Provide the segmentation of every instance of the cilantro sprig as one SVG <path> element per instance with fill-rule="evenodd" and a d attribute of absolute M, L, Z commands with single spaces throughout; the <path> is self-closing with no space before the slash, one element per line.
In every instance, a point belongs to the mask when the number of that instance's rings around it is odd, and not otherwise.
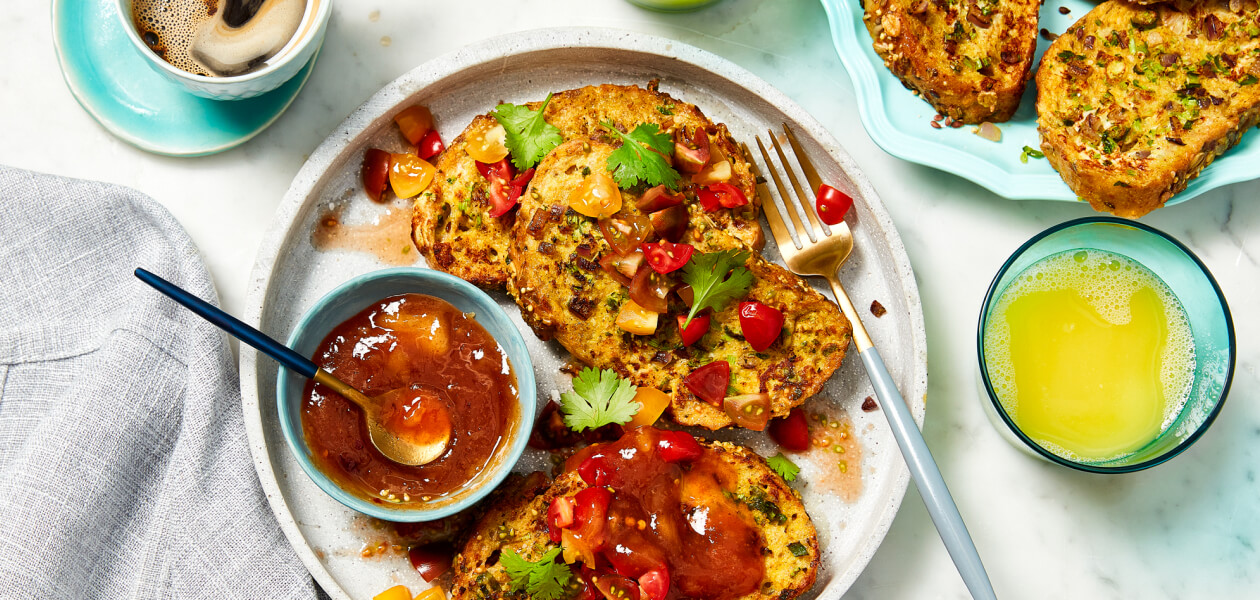
<path fill-rule="evenodd" d="M 697 254 L 684 266 L 682 280 L 693 288 L 694 297 L 691 309 L 683 326 L 685 328 L 698 313 L 708 307 L 718 312 L 729 302 L 744 296 L 752 286 L 753 276 L 744 265 L 751 255 L 747 251 L 725 250 L 720 252 Z"/>
<path fill-rule="evenodd" d="M 558 600 L 566 596 L 565 587 L 572 581 L 572 572 L 567 564 L 555 560 L 560 553 L 560 548 L 551 548 L 539 561 L 531 562 L 524 559 L 511 548 L 502 550 L 500 559 L 510 578 L 510 582 L 513 590 L 526 592 L 533 600 Z"/>
<path fill-rule="evenodd" d="M 622 146 L 611 153 L 607 161 L 607 170 L 611 172 L 619 187 L 628 188 L 641 182 L 651 186 L 664 185 L 673 190 L 677 189 L 681 178 L 680 174 L 670 166 L 665 157 L 673 153 L 674 144 L 670 135 L 659 131 L 659 126 L 653 123 L 640 124 L 628 134 L 620 132 L 611 121 L 605 121 L 600 123 L 608 132 L 622 141 Z"/>
<path fill-rule="evenodd" d="M 773 456 L 768 458 L 767 462 L 771 469 L 781 476 L 785 481 L 790 482 L 795 481 L 800 469 L 781 452 Z"/>
<path fill-rule="evenodd" d="M 631 382 L 618 376 L 615 371 L 586 367 L 573 380 L 574 391 L 562 393 L 560 407 L 565 425 L 575 431 L 594 429 L 610 424 L 623 424 L 631 420 L 643 405 L 634 400 L 637 389 Z"/>
<path fill-rule="evenodd" d="M 504 103 L 499 105 L 492 111 L 492 115 L 506 129 L 505 143 L 511 153 L 513 165 L 522 170 L 535 166 L 545 155 L 564 141 L 560 129 L 546 122 L 543 116 L 544 111 L 553 95 L 549 93 L 538 110 L 530 110 L 527 106 Z"/>

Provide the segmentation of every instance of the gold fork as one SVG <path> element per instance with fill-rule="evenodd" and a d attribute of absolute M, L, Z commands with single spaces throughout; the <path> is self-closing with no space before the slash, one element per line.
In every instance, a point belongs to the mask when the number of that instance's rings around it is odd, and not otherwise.
<path fill-rule="evenodd" d="M 847 223 L 841 222 L 824 229 L 813 208 L 814 202 L 802 187 L 773 131 L 767 131 L 782 168 L 782 177 L 759 136 L 756 141 L 769 173 L 778 191 L 801 245 L 797 247 L 746 144 L 740 144 L 758 182 L 757 187 L 770 228 L 787 267 L 798 275 L 824 277 L 830 284 L 839 306 L 853 327 L 853 340 L 875 390 L 876 395 L 928 510 L 948 551 L 974 599 L 992 599 L 996 597 L 974 544 L 922 435 L 863 324 L 855 307 L 839 281 L 837 271 L 854 249 L 853 237 Z M 822 181 L 792 130 L 784 123 L 784 132 L 811 190 L 819 190 Z M 798 211 L 803 212 L 810 223 L 807 228 L 798 216 Z M 783 183 L 784 175 L 790 183 L 794 197 Z"/>

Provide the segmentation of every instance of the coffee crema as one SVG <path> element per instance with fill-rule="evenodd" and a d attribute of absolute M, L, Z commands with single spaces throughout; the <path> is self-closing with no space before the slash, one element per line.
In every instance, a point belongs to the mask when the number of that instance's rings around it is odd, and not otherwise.
<path fill-rule="evenodd" d="M 264 68 L 273 60 L 279 58 L 299 29 L 308 10 L 313 14 L 320 0 L 132 0 L 132 18 L 137 31 L 146 45 L 167 62 L 184 71 L 202 76 L 221 77 L 241 75 Z"/>

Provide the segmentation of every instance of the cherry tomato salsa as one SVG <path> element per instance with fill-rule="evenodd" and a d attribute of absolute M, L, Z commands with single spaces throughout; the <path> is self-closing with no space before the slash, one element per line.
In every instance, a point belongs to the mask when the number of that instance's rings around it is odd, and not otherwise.
<path fill-rule="evenodd" d="M 501 347 L 483 327 L 444 300 L 416 293 L 384 298 L 337 326 L 322 342 L 312 360 L 371 398 L 398 388 L 419 387 L 440 398 L 451 420 L 451 438 L 446 452 L 434 462 L 418 467 L 404 466 L 386 459 L 371 443 L 359 408 L 324 386 L 307 382 L 302 408 L 302 426 L 316 466 L 349 492 L 379 504 L 403 504 L 429 501 L 460 488 L 485 468 L 498 448 L 507 444 L 518 415 L 516 380 L 509 361 Z"/>
<path fill-rule="evenodd" d="M 618 575 L 654 587 L 653 579 L 668 581 L 667 599 L 687 598 L 729 600 L 757 591 L 764 577 L 763 539 L 746 514 L 723 490 L 736 490 L 737 473 L 712 450 L 704 449 L 688 433 L 640 427 L 627 432 L 619 441 L 585 447 L 566 462 L 567 470 L 576 470 L 591 487 L 574 497 L 575 504 L 570 533 L 581 543 L 595 537 L 600 573 L 608 566 Z M 581 522 L 591 500 L 582 497 L 584 492 L 612 490 L 602 525 Z M 645 589 L 641 600 L 650 600 L 653 590 Z"/>

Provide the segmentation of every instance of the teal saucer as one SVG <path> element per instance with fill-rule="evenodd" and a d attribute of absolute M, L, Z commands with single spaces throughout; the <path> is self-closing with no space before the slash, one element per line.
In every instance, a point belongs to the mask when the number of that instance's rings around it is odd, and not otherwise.
<path fill-rule="evenodd" d="M 169 156 L 201 156 L 225 151 L 247 141 L 270 125 L 292 102 L 310 75 L 316 56 L 292 79 L 272 91 L 251 99 L 232 101 L 217 101 L 197 97 L 157 74 L 130 43 L 125 33 L 118 28 L 118 3 L 114 0 L 52 0 L 53 39 L 59 62 L 68 87 L 84 109 L 113 135 L 143 150 Z"/>

